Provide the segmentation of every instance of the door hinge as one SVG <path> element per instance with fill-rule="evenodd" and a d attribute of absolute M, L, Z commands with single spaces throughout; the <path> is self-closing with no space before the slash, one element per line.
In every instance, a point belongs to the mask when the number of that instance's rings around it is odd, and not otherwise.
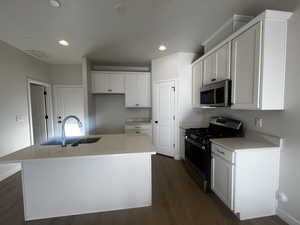
<path fill-rule="evenodd" d="M 173 117 L 173 120 L 175 120 L 175 114 Z"/>
<path fill-rule="evenodd" d="M 175 144 L 173 144 L 173 148 L 175 148 Z"/>
<path fill-rule="evenodd" d="M 48 115 L 45 115 L 45 119 L 47 120 L 49 118 Z"/>
<path fill-rule="evenodd" d="M 47 93 L 48 92 L 44 91 L 44 95 L 47 95 Z"/>
<path fill-rule="evenodd" d="M 172 88 L 175 93 L 175 86 L 172 87 Z"/>

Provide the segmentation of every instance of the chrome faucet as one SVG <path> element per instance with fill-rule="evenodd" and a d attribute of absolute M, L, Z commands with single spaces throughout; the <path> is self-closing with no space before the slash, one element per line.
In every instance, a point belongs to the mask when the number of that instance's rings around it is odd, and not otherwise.
<path fill-rule="evenodd" d="M 70 116 L 65 117 L 63 121 L 62 122 L 62 137 L 61 135 L 62 142 L 61 146 L 64 147 L 68 146 L 66 144 L 65 129 L 65 125 L 67 121 L 68 120 L 72 118 L 76 120 L 78 124 L 78 127 L 81 128 L 83 126 L 82 123 L 78 117 L 74 115 L 70 115 Z"/>

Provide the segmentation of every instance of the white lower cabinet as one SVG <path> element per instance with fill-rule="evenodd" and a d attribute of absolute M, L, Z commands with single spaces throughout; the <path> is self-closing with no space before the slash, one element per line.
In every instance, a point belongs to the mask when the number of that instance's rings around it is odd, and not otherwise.
<path fill-rule="evenodd" d="M 234 166 L 233 164 L 228 162 L 221 157 L 215 154 L 214 153 L 212 160 L 212 180 L 211 187 L 212 189 L 218 196 L 229 208 L 233 210 L 232 199 L 232 193 L 233 179 L 232 181 L 234 170 Z"/>
<path fill-rule="evenodd" d="M 149 135 L 147 136 L 152 136 L 152 125 L 150 122 L 149 124 L 145 124 L 129 125 L 125 125 L 125 133 L 131 134 L 130 133 Z"/>
<path fill-rule="evenodd" d="M 280 153 L 279 148 L 255 148 L 238 150 L 229 150 L 216 144 L 212 144 L 211 185 L 212 190 L 224 203 L 231 210 L 242 220 L 267 216 L 275 215 L 276 211 L 277 201 L 275 196 L 278 189 L 279 169 L 279 161 Z"/>

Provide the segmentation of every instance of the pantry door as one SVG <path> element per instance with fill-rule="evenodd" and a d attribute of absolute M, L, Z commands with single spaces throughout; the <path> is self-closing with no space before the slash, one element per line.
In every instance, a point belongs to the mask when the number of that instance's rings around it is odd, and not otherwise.
<path fill-rule="evenodd" d="M 153 109 L 153 132 L 154 144 L 158 153 L 165 155 L 174 157 L 175 153 L 175 81 L 162 81 L 154 83 Z"/>

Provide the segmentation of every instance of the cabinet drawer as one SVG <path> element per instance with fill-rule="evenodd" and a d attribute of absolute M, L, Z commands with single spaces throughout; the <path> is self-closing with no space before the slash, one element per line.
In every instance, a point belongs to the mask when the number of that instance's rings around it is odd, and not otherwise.
<path fill-rule="evenodd" d="M 231 163 L 234 163 L 234 152 L 228 150 L 218 145 L 214 144 L 212 144 L 212 153 L 217 155 Z"/>

